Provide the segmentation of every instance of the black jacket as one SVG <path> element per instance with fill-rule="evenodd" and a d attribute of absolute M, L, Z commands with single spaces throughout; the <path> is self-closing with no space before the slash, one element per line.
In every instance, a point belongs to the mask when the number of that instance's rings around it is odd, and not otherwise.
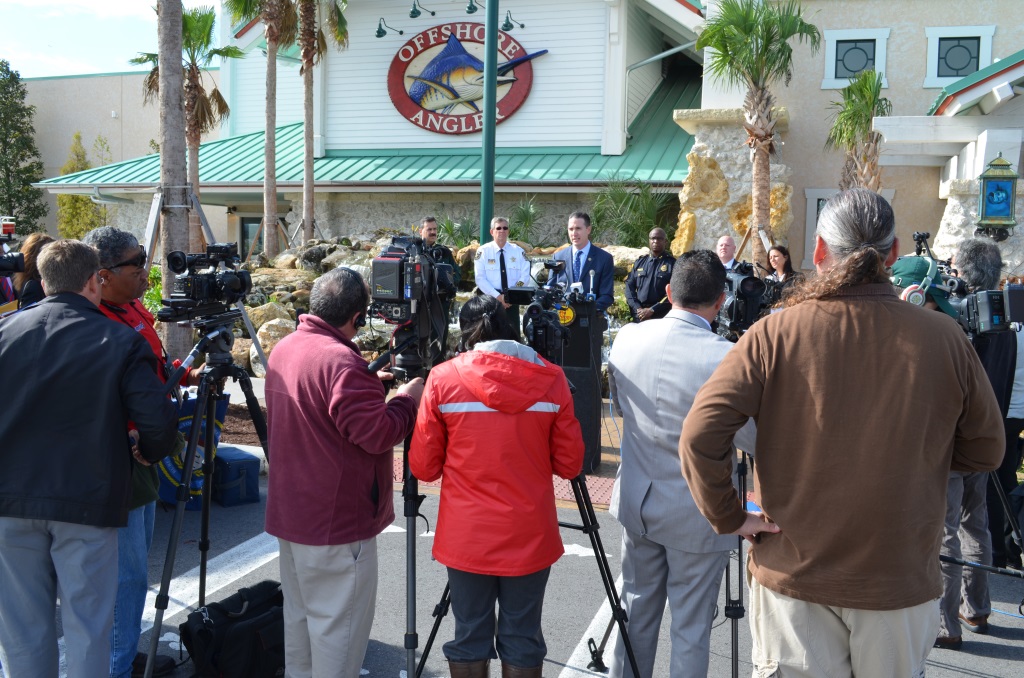
<path fill-rule="evenodd" d="M 156 374 L 155 356 L 146 341 L 130 328 L 110 321 L 86 298 L 76 293 L 61 293 L 0 321 L 0 371 L 5 389 L 0 415 L 0 516 L 48 520 L 115 528 L 126 525 L 132 461 L 126 426 L 131 419 L 139 430 L 141 453 L 153 462 L 175 446 L 177 414 Z"/>

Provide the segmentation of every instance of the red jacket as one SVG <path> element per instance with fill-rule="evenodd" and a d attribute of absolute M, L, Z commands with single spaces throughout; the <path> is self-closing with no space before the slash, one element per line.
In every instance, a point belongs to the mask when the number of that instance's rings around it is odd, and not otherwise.
<path fill-rule="evenodd" d="M 385 389 L 377 376 L 367 371 L 367 363 L 352 343 L 317 316 L 303 315 L 298 330 L 280 341 L 270 356 L 265 388 L 267 406 L 270 467 L 265 531 L 284 540 L 307 545 L 341 545 L 374 537 L 393 521 L 393 448 L 410 433 L 415 413 L 415 399 L 402 393 L 385 402 Z"/>
<path fill-rule="evenodd" d="M 442 564 L 465 572 L 501 576 L 522 576 L 552 565 L 563 553 L 555 507 L 552 474 L 571 479 L 581 472 L 584 447 L 566 378 L 560 368 L 538 358 L 529 360 L 478 348 L 432 369 L 420 406 L 409 458 L 412 474 L 426 482 L 444 475 L 433 555 Z M 530 349 L 517 345 L 520 356 L 535 357 Z"/>

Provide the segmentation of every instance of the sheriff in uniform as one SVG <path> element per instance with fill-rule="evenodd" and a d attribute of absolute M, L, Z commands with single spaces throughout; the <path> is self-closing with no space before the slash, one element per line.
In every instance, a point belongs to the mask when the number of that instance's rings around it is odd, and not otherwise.
<path fill-rule="evenodd" d="M 523 287 L 531 284 L 531 264 L 522 248 L 515 244 L 508 242 L 509 226 L 507 219 L 499 216 L 491 220 L 490 234 L 494 240 L 480 246 L 476 253 L 474 268 L 476 285 L 482 293 L 495 297 L 505 308 L 511 325 L 515 328 L 517 338 L 520 334 L 519 306 L 506 303 L 503 294 L 504 290 L 513 287 Z"/>
<path fill-rule="evenodd" d="M 671 303 L 667 298 L 666 287 L 670 280 L 675 262 L 675 258 L 671 254 L 666 252 L 667 238 L 665 231 L 660 228 L 654 228 L 649 235 L 650 254 L 641 256 L 636 262 L 626 281 L 625 290 L 626 301 L 630 309 L 633 320 L 639 322 L 653 318 L 663 318 L 671 308 Z"/>

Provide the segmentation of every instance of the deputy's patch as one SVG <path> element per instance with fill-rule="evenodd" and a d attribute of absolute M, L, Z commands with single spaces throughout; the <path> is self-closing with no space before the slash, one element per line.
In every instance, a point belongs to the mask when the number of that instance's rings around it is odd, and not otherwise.
<path fill-rule="evenodd" d="M 663 264 L 660 269 L 661 272 L 665 272 L 668 271 L 668 267 L 667 264 Z"/>
<path fill-rule="evenodd" d="M 479 260 L 481 258 L 482 254 L 482 252 L 478 249 L 475 254 L 475 260 Z"/>
<path fill-rule="evenodd" d="M 518 281 L 516 284 L 517 287 L 523 287 L 524 285 L 525 284 L 521 281 Z"/>

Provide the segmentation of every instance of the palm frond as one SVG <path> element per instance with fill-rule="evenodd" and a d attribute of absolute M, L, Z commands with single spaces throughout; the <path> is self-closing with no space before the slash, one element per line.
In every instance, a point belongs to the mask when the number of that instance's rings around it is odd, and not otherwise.
<path fill-rule="evenodd" d="M 280 11 L 278 23 L 278 38 L 279 46 L 284 47 L 294 45 L 299 35 L 299 26 L 298 9 L 295 0 L 279 0 Z"/>

